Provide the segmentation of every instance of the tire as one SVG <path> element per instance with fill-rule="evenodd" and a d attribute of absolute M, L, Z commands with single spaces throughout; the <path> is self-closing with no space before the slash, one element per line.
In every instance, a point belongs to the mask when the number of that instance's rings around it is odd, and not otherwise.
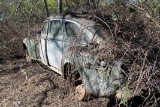
<path fill-rule="evenodd" d="M 75 91 L 75 98 L 79 100 L 80 101 L 81 101 L 85 100 L 87 95 L 85 87 L 83 83 L 82 84 L 82 79 L 78 71 L 76 70 L 75 69 L 75 66 L 71 64 L 67 63 L 69 64 L 67 64 L 63 67 L 65 68 L 64 77 L 66 81 L 67 85 L 69 85 L 70 88 L 73 89 L 74 93 Z M 70 71 L 74 70 L 76 71 L 72 72 Z"/>

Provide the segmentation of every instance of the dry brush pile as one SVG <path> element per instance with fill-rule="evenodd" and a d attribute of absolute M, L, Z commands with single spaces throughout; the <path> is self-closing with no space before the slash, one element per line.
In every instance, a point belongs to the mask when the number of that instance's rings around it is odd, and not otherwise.
<path fill-rule="evenodd" d="M 105 65 L 114 61 L 122 61 L 123 64 L 121 68 L 123 69 L 126 78 L 124 84 L 118 89 L 121 93 L 121 101 L 117 104 L 123 104 L 128 106 L 132 105 L 134 99 L 137 97 L 141 99 L 141 102 L 139 106 L 160 106 L 160 96 L 160 29 L 158 25 L 150 17 L 146 17 L 146 13 L 134 7 L 126 7 L 120 7 L 116 10 L 123 10 L 118 13 L 111 14 L 115 8 L 114 7 L 106 9 L 102 9 L 101 12 L 93 11 L 81 16 L 96 21 L 101 30 L 105 43 L 99 50 L 98 52 L 100 59 L 106 62 Z"/>

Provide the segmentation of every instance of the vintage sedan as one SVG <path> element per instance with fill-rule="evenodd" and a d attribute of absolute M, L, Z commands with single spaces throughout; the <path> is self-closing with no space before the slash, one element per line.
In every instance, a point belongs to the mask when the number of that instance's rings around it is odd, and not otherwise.
<path fill-rule="evenodd" d="M 47 66 L 55 72 L 63 76 L 65 80 L 71 79 L 75 85 L 76 89 L 76 97 L 80 100 L 84 99 L 88 95 L 93 95 L 97 97 L 108 96 L 112 96 L 121 84 L 122 84 L 123 78 L 121 67 L 121 63 L 119 62 L 107 67 L 103 66 L 106 65 L 102 59 L 97 65 L 97 61 L 95 56 L 96 52 L 91 51 L 93 47 L 98 46 L 103 44 L 103 40 L 101 36 L 102 36 L 99 29 L 97 29 L 95 22 L 90 20 L 86 20 L 85 18 L 72 17 L 70 14 L 65 16 L 52 16 L 46 19 L 43 24 L 41 31 L 39 31 L 35 39 L 31 37 L 24 38 L 23 43 L 24 50 L 26 50 L 26 60 L 30 62 L 30 61 L 35 60 L 42 62 L 43 64 Z"/>

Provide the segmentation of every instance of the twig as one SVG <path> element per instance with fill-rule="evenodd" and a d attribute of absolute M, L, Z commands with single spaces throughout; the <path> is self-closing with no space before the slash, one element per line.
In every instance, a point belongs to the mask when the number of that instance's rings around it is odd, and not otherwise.
<path fill-rule="evenodd" d="M 160 28 L 160 24 L 159 23 L 155 21 L 155 19 L 151 16 L 142 8 L 134 4 L 131 4 L 136 7 L 145 13 L 146 17 L 150 19 Z"/>
<path fill-rule="evenodd" d="M 145 58 L 144 58 L 142 67 L 140 73 L 140 75 L 137 81 L 137 85 L 133 95 L 135 95 L 136 92 L 139 86 L 140 82 L 140 79 L 141 81 L 143 74 L 144 76 L 143 70 L 145 66 L 145 64 L 146 58 L 148 54 L 148 50 L 145 55 Z"/>
<path fill-rule="evenodd" d="M 21 0 L 18 5 L 16 9 L 13 14 L 14 16 L 15 12 L 16 14 L 18 10 L 23 2 L 23 0 Z"/>
<path fill-rule="evenodd" d="M 109 29 L 112 36 L 113 39 L 113 34 L 111 29 L 107 23 L 99 17 L 95 15 L 93 16 L 95 17 L 104 23 Z"/>

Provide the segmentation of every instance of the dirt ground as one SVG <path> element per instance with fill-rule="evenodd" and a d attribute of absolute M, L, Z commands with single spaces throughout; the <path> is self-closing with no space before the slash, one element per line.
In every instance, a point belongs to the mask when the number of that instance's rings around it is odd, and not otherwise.
<path fill-rule="evenodd" d="M 74 97 L 74 88 L 70 88 L 70 87 L 62 78 L 62 77 L 50 70 L 42 66 L 41 64 L 37 63 L 33 63 L 33 64 L 26 62 L 24 57 L 20 58 L 15 58 L 8 60 L 1 60 L 0 63 L 0 106 L 3 107 L 94 107 L 98 106 L 102 107 L 106 107 L 109 100 L 110 99 L 104 98 L 95 98 L 85 102 L 79 101 Z"/>

